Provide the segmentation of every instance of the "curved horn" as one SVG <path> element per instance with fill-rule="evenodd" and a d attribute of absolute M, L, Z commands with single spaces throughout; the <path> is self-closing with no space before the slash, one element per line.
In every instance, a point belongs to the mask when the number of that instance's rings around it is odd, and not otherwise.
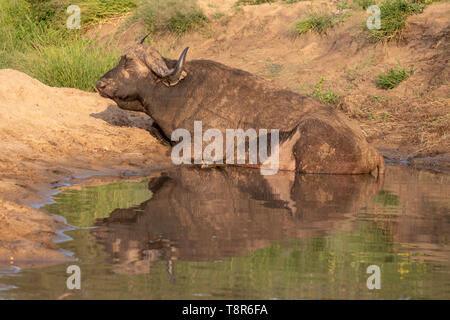
<path fill-rule="evenodd" d="M 163 78 L 166 79 L 170 82 L 168 83 L 178 82 L 182 73 L 184 66 L 186 58 L 187 50 L 188 52 L 189 47 L 186 47 L 181 54 L 178 60 L 174 69 L 168 74 Z"/>
<path fill-rule="evenodd" d="M 144 44 L 142 43 L 146 40 L 145 39 L 151 34 L 149 33 L 144 36 L 139 40 L 138 44 Z"/>
<path fill-rule="evenodd" d="M 169 69 L 164 59 L 154 48 L 148 47 L 142 47 L 137 50 L 137 52 L 140 58 L 154 74 L 158 76 L 162 81 L 165 85 L 172 86 L 178 83 L 185 76 L 185 72 L 183 72 L 186 56 L 189 47 L 186 47 L 181 54 L 174 68 L 173 69 Z"/>

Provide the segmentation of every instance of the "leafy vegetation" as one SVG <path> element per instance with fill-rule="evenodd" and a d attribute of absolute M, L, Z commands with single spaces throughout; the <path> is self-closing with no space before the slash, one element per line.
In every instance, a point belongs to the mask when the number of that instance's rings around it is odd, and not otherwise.
<path fill-rule="evenodd" d="M 15 50 L 23 50 L 27 48 L 32 47 L 37 44 L 59 44 L 67 35 L 64 28 L 58 26 L 50 27 L 51 21 L 55 14 L 53 11 L 44 9 L 36 5 L 32 6 L 27 2 L 23 0 L 12 0 L 7 2 L 5 1 L 0 2 L 0 51 L 13 54 Z"/>
<path fill-rule="evenodd" d="M 93 46 L 89 40 L 81 40 L 61 46 L 41 46 L 31 51 L 24 53 L 18 53 L 19 58 L 15 63 L 16 68 L 23 71 L 44 83 L 58 87 L 72 87 L 88 91 L 95 91 L 95 84 L 101 75 L 112 68 L 117 64 L 119 53 L 114 50 L 107 50 L 103 48 Z"/>
<path fill-rule="evenodd" d="M 99 22 L 104 19 L 122 15 L 128 12 L 137 6 L 136 0 L 79 0 L 75 3 L 69 0 L 25 0 L 32 15 L 31 17 L 33 21 L 44 21 L 55 26 L 64 26 L 67 15 L 66 8 L 73 4 L 80 6 L 81 11 L 81 23 L 84 28 L 91 24 Z M 12 0 L 14 3 L 16 0 Z"/>
<path fill-rule="evenodd" d="M 105 48 L 100 47 L 94 48 L 92 42 L 82 39 L 82 33 L 91 25 L 108 18 L 125 14 L 131 10 L 137 8 L 130 21 L 141 19 L 145 22 L 148 31 L 153 34 L 160 32 L 170 32 L 178 35 L 203 26 L 208 20 L 194 0 L 80 0 L 76 3 L 81 7 L 81 30 L 68 30 L 65 25 L 68 16 L 66 9 L 72 3 L 68 0 L 11 0 L 0 2 L 0 68 L 12 68 L 25 72 L 50 86 L 65 86 L 88 90 L 95 90 L 94 85 L 95 81 L 114 64 L 119 55 L 112 46 Z M 381 29 L 368 30 L 370 37 L 376 40 L 390 39 L 396 37 L 402 29 L 408 16 L 422 11 L 429 0 L 386 0 L 380 4 L 382 18 Z M 311 12 L 303 19 L 296 21 L 292 27 L 293 34 L 299 35 L 309 32 L 326 33 L 328 29 L 346 18 L 324 12 Z M 379 76 L 379 86 L 388 88 L 396 85 L 410 74 L 405 70 L 392 70 L 387 75 Z M 277 1 L 275 0 L 240 0 L 235 4 L 258 4 Z M 371 0 L 353 0 L 353 4 L 365 9 L 375 1 Z M 348 2 L 340 2 L 338 6 L 348 8 Z M 294 3 L 302 0 L 282 0 L 287 3 Z M 222 22 L 226 25 L 231 17 L 225 17 Z M 272 73 L 276 74 L 280 71 L 275 67 Z M 221 18 L 225 14 L 218 14 L 216 18 Z"/>
<path fill-rule="evenodd" d="M 403 68 L 399 65 L 396 69 L 393 68 L 389 70 L 385 73 L 380 73 L 378 76 L 376 83 L 379 88 L 386 89 L 391 89 L 395 87 L 400 83 L 405 80 L 411 75 L 412 71 L 413 70 L 407 70 Z"/>
<path fill-rule="evenodd" d="M 169 31 L 179 35 L 184 33 L 201 25 L 207 21 L 206 17 L 196 5 L 194 0 L 152 0 L 148 1 L 130 0 L 81 0 L 76 3 L 81 8 L 81 30 L 70 30 L 66 28 L 66 21 L 68 17 L 66 10 L 72 3 L 68 0 L 57 1 L 53 0 L 34 1 L 30 0 L 12 0 L 0 2 L 0 68 L 12 68 L 24 72 L 50 86 L 72 87 L 84 90 L 94 91 L 96 80 L 116 63 L 120 54 L 115 50 L 113 45 L 106 47 L 95 47 L 91 41 L 82 38 L 82 34 L 91 25 L 108 18 L 125 14 L 139 5 L 139 9 L 135 12 L 134 18 L 143 18 L 150 32 Z"/>
<path fill-rule="evenodd" d="M 142 1 L 130 21 L 141 19 L 145 22 L 148 32 L 154 34 L 158 32 L 164 32 L 169 31 L 179 35 L 181 35 L 186 32 L 203 26 L 208 20 L 194 0 L 151 0 L 147 1 Z"/>
<path fill-rule="evenodd" d="M 82 12 L 82 23 L 84 24 L 97 23 L 104 19 L 125 14 L 126 13 L 135 8 L 136 8 L 137 4 L 135 0 L 83 0 L 77 2 Z"/>
<path fill-rule="evenodd" d="M 22 0 L 0 1 L 0 68 L 12 68 L 24 72 L 50 86 L 59 86 L 72 87 L 91 91 L 95 90 L 94 85 L 98 78 L 115 64 L 119 55 L 113 48 L 94 47 L 90 41 L 82 39 L 82 31 L 92 22 L 96 22 L 100 19 L 122 14 L 133 7 L 134 1 L 104 0 L 82 0 L 77 3 L 82 8 L 81 23 L 82 30 L 70 30 L 65 25 L 68 16 L 65 10 L 70 3 L 66 1 L 44 0 L 40 1 Z"/>
<path fill-rule="evenodd" d="M 380 5 L 381 17 L 381 29 L 373 29 L 369 30 L 369 37 L 374 40 L 378 41 L 383 40 L 389 40 L 397 37 L 405 26 L 407 18 L 411 15 L 421 13 L 425 7 L 425 3 L 421 1 L 407 0 L 386 0 Z"/>
<path fill-rule="evenodd" d="M 323 85 L 325 83 L 325 79 L 321 78 L 318 83 L 314 86 L 312 93 L 308 94 L 308 96 L 319 100 L 324 103 L 329 104 L 336 104 L 338 100 L 341 96 L 330 89 L 332 88 L 324 88 Z"/>
<path fill-rule="evenodd" d="M 326 33 L 327 29 L 331 27 L 344 20 L 344 17 L 340 17 L 327 12 L 309 12 L 307 17 L 296 21 L 293 25 L 292 30 L 293 34 L 298 36 L 306 33 L 310 31 L 316 32 L 320 34 L 322 33 Z"/>
<path fill-rule="evenodd" d="M 376 4 L 376 1 L 374 0 L 353 0 L 353 6 L 365 10 L 370 6 Z"/>

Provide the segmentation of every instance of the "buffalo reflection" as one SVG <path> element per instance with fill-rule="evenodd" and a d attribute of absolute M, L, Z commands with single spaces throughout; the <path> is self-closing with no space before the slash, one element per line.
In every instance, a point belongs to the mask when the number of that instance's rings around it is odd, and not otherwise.
<path fill-rule="evenodd" d="M 96 221 L 97 227 L 92 232 L 111 254 L 121 273 L 147 273 L 152 262 L 158 260 L 168 260 L 168 270 L 171 274 L 172 260 L 203 261 L 212 261 L 225 257 L 237 256 L 251 250 L 266 247 L 274 240 L 323 236 L 327 230 L 334 230 L 341 227 L 352 218 L 352 213 L 357 213 L 359 209 L 379 191 L 381 182 L 368 175 L 301 175 L 290 172 L 281 172 L 273 176 L 261 176 L 259 170 L 227 167 L 228 168 L 180 168 L 162 174 L 149 182 L 149 189 L 154 193 L 150 199 L 133 208 L 113 210 L 110 217 Z"/>

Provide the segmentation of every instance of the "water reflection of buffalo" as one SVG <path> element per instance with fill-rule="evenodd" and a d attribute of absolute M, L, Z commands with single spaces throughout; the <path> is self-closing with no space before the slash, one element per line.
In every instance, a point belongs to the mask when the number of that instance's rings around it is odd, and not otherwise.
<path fill-rule="evenodd" d="M 98 228 L 92 232 L 112 255 L 114 260 L 121 265 L 122 272 L 147 272 L 150 262 L 156 260 L 187 260 L 191 261 L 214 260 L 225 257 L 236 256 L 247 251 L 268 246 L 270 241 L 303 237 L 323 236 L 326 230 L 336 229 L 361 208 L 379 189 L 380 182 L 370 176 L 314 175 L 296 175 L 291 172 L 281 172 L 273 176 L 261 176 L 259 170 L 236 168 L 212 169 L 181 168 L 165 173 L 149 182 L 149 188 L 153 193 L 152 198 L 133 208 L 114 210 L 109 217 L 97 222 Z"/>

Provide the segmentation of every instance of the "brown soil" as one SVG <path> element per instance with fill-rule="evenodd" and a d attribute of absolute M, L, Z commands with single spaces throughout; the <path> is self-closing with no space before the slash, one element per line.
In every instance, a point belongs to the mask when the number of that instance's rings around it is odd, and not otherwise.
<path fill-rule="evenodd" d="M 309 10 L 327 10 L 337 13 L 335 1 L 304 1 L 290 5 L 282 2 L 242 7 L 241 11 L 234 8 L 234 0 L 220 1 L 198 0 L 211 21 L 206 27 L 181 37 L 166 34 L 155 36 L 151 43 L 165 56 L 176 58 L 185 46 L 191 46 L 187 59 L 212 59 L 259 75 L 279 86 L 304 94 L 310 93 L 321 78 L 325 79 L 324 88 L 330 88 L 341 96 L 336 106 L 358 121 L 370 142 L 382 151 L 385 156 L 400 160 L 409 158 L 417 166 L 450 169 L 450 149 L 449 46 L 450 30 L 448 24 L 450 3 L 436 3 L 428 6 L 423 13 L 409 18 L 401 42 L 372 44 L 368 41 L 363 26 L 367 16 L 364 11 L 346 11 L 347 19 L 323 35 L 312 33 L 295 38 L 289 31 L 294 21 L 305 16 Z M 72 89 L 48 87 L 22 73 L 11 70 L 0 70 L 0 131 L 2 152 L 0 158 L 0 263 L 16 263 L 22 265 L 29 261 L 46 263 L 68 258 L 57 251 L 53 239 L 56 230 L 65 226 L 54 217 L 25 205 L 47 201 L 49 192 L 61 182 L 73 181 L 80 176 L 106 172 L 116 176 L 125 176 L 131 172 L 142 174 L 170 165 L 166 147 L 160 145 L 148 132 L 150 121 L 146 115 L 122 111 L 109 100 L 104 99 L 95 94 Z M 143 33 L 144 25 L 138 22 L 124 30 L 125 16 L 105 22 L 89 31 L 86 36 L 97 39 L 97 44 L 107 44 L 113 38 L 118 39 L 118 47 L 123 48 L 134 43 Z M 376 75 L 396 65 L 398 60 L 405 67 L 413 66 L 415 71 L 411 77 L 392 90 L 382 90 L 375 86 Z M 95 183 L 109 181 L 98 178 Z"/>
<path fill-rule="evenodd" d="M 166 155 L 166 147 L 160 145 L 147 131 L 151 123 L 147 115 L 123 112 L 109 100 L 100 97 L 96 94 L 73 89 L 48 87 L 24 74 L 13 70 L 0 70 L 0 131 L 2 152 L 0 158 L 0 261 L 12 261 L 22 264 L 27 261 L 65 259 L 65 255 L 52 250 L 57 248 L 52 240 L 56 230 L 65 226 L 53 217 L 43 212 L 23 205 L 48 201 L 48 195 L 53 186 L 79 176 L 100 173 L 110 173 L 118 176 L 132 173 L 136 171 L 140 173 L 170 165 L 170 160 Z"/>

